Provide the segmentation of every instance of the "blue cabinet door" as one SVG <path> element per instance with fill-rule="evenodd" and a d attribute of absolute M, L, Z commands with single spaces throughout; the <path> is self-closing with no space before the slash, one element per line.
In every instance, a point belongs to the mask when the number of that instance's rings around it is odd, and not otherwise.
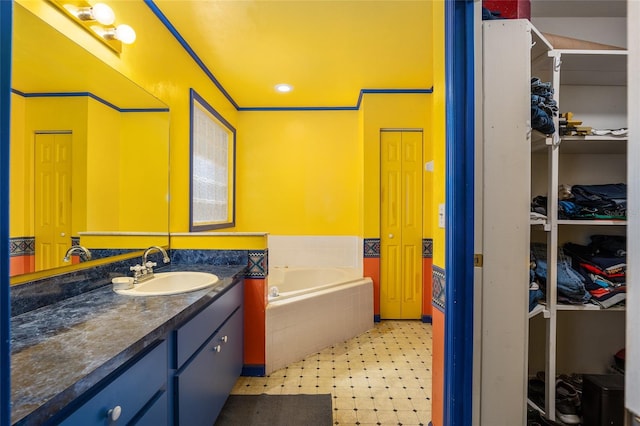
<path fill-rule="evenodd" d="M 243 315 L 241 307 L 232 315 L 217 333 L 213 335 L 207 343 L 189 363 L 176 375 L 177 409 L 177 424 L 193 426 L 203 425 L 210 426 L 214 423 L 230 392 L 241 372 L 243 360 Z"/>
<path fill-rule="evenodd" d="M 165 386 L 167 379 L 167 341 L 162 341 L 114 379 L 94 396 L 85 402 L 60 424 L 67 426 L 95 426 L 121 424 L 127 424 L 149 405 L 154 396 Z M 157 400 L 158 406 L 154 405 L 156 409 L 161 409 L 162 401 Z M 164 399 L 164 412 L 167 410 L 166 399 Z M 166 421 L 155 425 L 167 424 Z M 58 420 L 54 420 L 53 424 L 58 424 Z"/>

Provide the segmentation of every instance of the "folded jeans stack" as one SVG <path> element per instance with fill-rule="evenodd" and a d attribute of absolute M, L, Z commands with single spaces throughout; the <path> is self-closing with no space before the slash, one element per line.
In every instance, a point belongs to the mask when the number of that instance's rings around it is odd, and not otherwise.
<path fill-rule="evenodd" d="M 546 134 L 551 134 L 555 132 L 555 126 L 552 117 L 557 116 L 558 110 L 557 104 L 553 97 L 554 90 L 549 82 L 543 82 L 537 77 L 531 78 L 531 116 L 532 128 Z"/>

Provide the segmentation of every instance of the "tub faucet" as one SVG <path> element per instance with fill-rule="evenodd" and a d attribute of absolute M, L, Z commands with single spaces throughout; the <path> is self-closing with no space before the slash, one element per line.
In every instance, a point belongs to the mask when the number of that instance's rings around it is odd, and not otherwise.
<path fill-rule="evenodd" d="M 72 245 L 67 251 L 63 259 L 64 262 L 69 262 L 71 258 L 71 255 L 75 252 L 79 252 L 80 256 L 84 255 L 86 261 L 91 260 L 92 256 L 90 251 L 86 248 L 84 246 L 78 245 Z"/>

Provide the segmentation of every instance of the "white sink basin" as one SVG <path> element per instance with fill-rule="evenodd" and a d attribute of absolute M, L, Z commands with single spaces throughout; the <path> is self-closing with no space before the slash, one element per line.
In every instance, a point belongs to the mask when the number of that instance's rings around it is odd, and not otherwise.
<path fill-rule="evenodd" d="M 131 289 L 119 289 L 114 291 L 119 294 L 137 296 L 170 295 L 199 290 L 214 285 L 220 280 L 216 275 L 210 273 L 186 271 L 177 271 L 175 272 L 155 273 L 153 278 L 136 285 Z"/>

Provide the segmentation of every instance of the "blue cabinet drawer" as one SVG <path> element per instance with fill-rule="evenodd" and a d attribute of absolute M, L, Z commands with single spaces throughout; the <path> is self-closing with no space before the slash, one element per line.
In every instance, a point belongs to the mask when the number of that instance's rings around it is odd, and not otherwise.
<path fill-rule="evenodd" d="M 143 415 L 142 410 L 153 407 L 157 410 L 163 410 L 160 406 L 156 407 L 154 403 L 162 403 L 160 398 L 150 406 L 151 400 L 166 386 L 168 361 L 167 352 L 167 342 L 163 340 L 149 352 L 123 372 L 90 399 L 83 404 L 60 424 L 65 425 L 79 425 L 83 426 L 125 424 L 129 423 L 134 417 Z M 112 421 L 110 417 L 119 410 L 119 414 L 117 421 Z M 164 402 L 165 420 L 167 410 L 166 397 Z"/>
<path fill-rule="evenodd" d="M 243 363 L 243 309 L 238 309 L 224 325 L 207 343 L 189 363 L 176 376 L 175 386 L 177 402 L 176 423 L 180 425 L 196 426 L 201 425 L 211 426 L 215 421 L 237 379 L 240 375 Z"/>
<path fill-rule="evenodd" d="M 243 286 L 241 281 L 233 287 L 177 330 L 176 335 L 177 359 L 177 368 L 181 367 L 204 343 L 211 335 L 214 331 L 218 329 L 234 310 L 242 304 L 243 298 Z"/>

